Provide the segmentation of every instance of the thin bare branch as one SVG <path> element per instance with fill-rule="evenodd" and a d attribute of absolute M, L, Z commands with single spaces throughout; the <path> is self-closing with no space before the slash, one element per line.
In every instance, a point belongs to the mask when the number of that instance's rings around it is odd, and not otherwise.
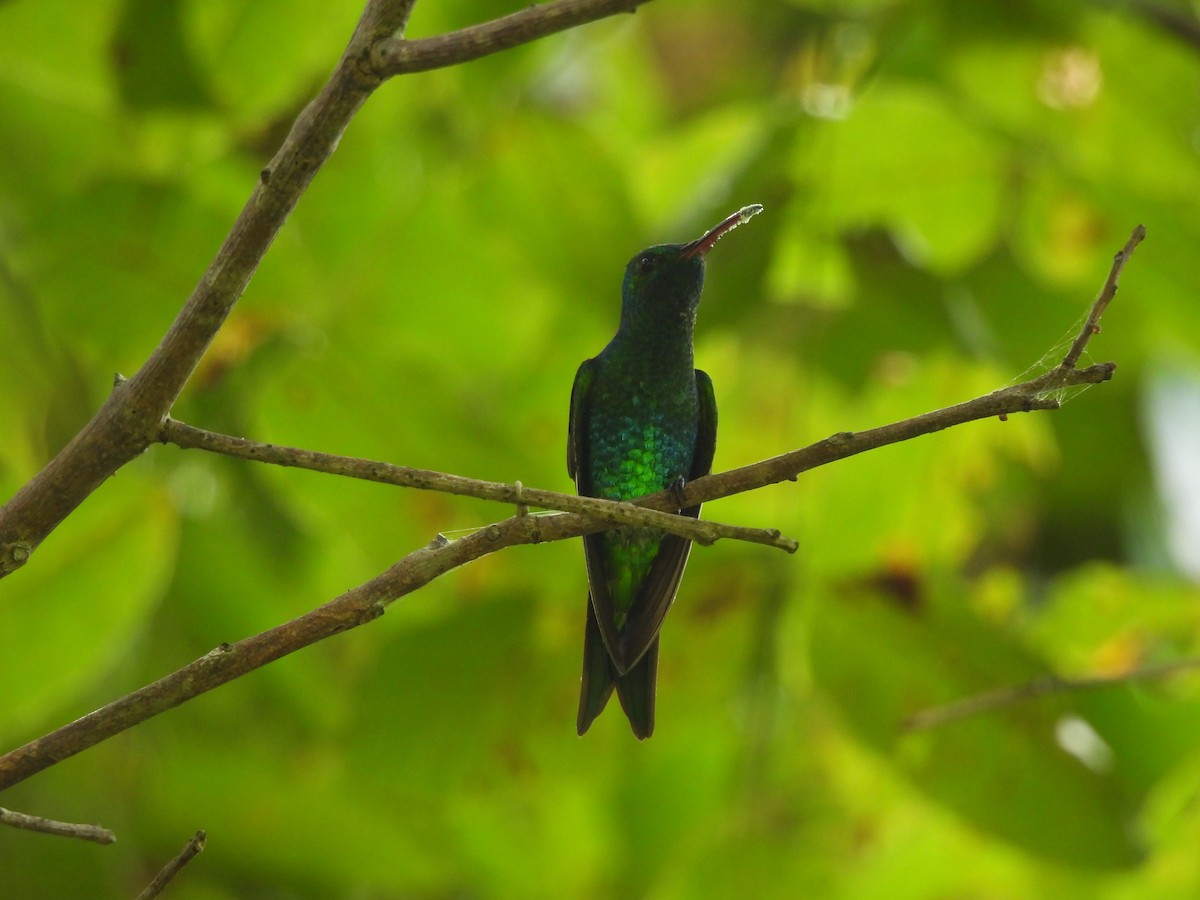
<path fill-rule="evenodd" d="M 1082 353 L 1092 336 L 1099 333 L 1099 320 L 1116 294 L 1118 287 L 1118 281 L 1126 263 L 1136 247 L 1145 237 L 1145 227 L 1139 224 L 1134 230 L 1124 247 L 1115 255 L 1109 275 L 1091 309 L 1079 336 L 1075 340 L 1059 368 L 1064 369 L 1074 369 Z"/>
<path fill-rule="evenodd" d="M 1161 679 L 1185 672 L 1200 670 L 1200 658 L 1190 658 L 1139 668 L 1119 675 L 1066 678 L 1053 675 L 1042 676 L 1021 684 L 1006 687 L 964 698 L 954 702 L 920 711 L 907 718 L 900 728 L 905 732 L 929 729 L 1045 696 L 1097 690 L 1145 681 Z"/>
<path fill-rule="evenodd" d="M 0 808 L 0 824 L 7 825 L 15 828 L 34 831 L 59 836 L 70 837 L 102 844 L 111 844 L 117 840 L 116 835 L 110 830 L 97 825 L 68 823 Z"/>
<path fill-rule="evenodd" d="M 150 900 L 159 896 L 168 883 L 196 856 L 205 849 L 207 837 L 205 830 L 198 830 L 179 853 L 169 862 L 160 871 L 146 888 L 138 894 L 136 900 Z"/>
<path fill-rule="evenodd" d="M 415 40 L 393 39 L 375 45 L 373 58 L 376 69 L 385 77 L 434 69 L 466 62 L 565 30 L 622 12 L 632 12 L 648 0 L 559 0 L 555 2 L 532 5 L 520 11 L 493 21 L 439 36 Z"/>
<path fill-rule="evenodd" d="M 653 527 L 708 546 L 723 538 L 760 544 L 795 553 L 797 541 L 782 537 L 777 530 L 739 527 L 635 506 L 631 504 L 528 487 L 521 484 L 484 481 L 436 471 L 259 442 L 208 431 L 168 418 L 162 428 L 160 440 L 185 449 L 201 449 L 237 458 L 355 478 L 380 483 L 502 502 L 522 508 L 534 507 L 582 514 L 609 525 Z"/>

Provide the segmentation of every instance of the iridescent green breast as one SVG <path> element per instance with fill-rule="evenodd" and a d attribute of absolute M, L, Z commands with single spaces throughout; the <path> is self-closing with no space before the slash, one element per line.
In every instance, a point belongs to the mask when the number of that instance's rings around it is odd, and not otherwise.
<path fill-rule="evenodd" d="M 692 383 L 666 397 L 649 397 L 638 391 L 607 391 L 594 401 L 589 420 L 589 467 L 591 494 L 612 499 L 629 499 L 663 490 L 690 474 L 696 442 L 698 405 L 694 377 Z M 604 535 L 606 579 L 620 628 L 659 549 L 663 533 L 655 528 L 620 528 Z"/>

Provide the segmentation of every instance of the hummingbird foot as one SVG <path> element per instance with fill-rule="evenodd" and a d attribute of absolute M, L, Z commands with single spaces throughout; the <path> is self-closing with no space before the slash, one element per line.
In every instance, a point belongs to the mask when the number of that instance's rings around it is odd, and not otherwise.
<path fill-rule="evenodd" d="M 681 475 L 675 478 L 666 488 L 671 494 L 674 500 L 677 514 L 684 509 L 685 499 L 684 489 L 686 483 L 684 477 Z"/>

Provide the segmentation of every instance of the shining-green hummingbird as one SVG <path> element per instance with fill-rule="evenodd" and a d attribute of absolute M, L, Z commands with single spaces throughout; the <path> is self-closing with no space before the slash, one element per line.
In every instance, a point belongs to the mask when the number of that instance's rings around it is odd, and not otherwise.
<path fill-rule="evenodd" d="M 633 257 L 624 273 L 620 322 L 615 335 L 599 355 L 581 364 L 572 387 L 568 433 L 567 466 L 579 494 L 624 501 L 666 489 L 680 490 L 687 481 L 710 473 L 715 449 L 717 410 L 710 376 L 694 367 L 693 331 L 705 273 L 706 255 L 721 237 L 763 210 L 757 203 L 733 213 L 693 242 L 652 246 Z M 604 708 L 614 688 L 637 739 L 646 739 L 653 731 L 660 628 L 676 594 L 690 550 L 689 540 L 647 527 L 624 527 L 583 537 L 589 589 L 577 734 L 583 735 Z M 682 515 L 698 517 L 700 505 L 679 510 Z"/>

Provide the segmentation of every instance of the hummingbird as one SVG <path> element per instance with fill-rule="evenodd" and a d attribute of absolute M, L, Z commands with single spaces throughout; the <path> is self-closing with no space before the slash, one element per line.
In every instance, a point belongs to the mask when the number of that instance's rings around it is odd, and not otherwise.
<path fill-rule="evenodd" d="M 712 379 L 694 366 L 693 331 L 704 279 L 707 254 L 721 237 L 763 210 L 760 204 L 742 207 L 692 242 L 655 245 L 635 255 L 625 267 L 619 328 L 602 352 L 580 365 L 572 387 L 568 430 L 567 467 L 579 494 L 623 501 L 668 489 L 681 492 L 685 482 L 710 473 L 715 450 L 717 411 Z M 635 736 L 642 741 L 653 732 L 660 628 L 676 594 L 692 546 L 689 540 L 649 527 L 624 527 L 583 537 L 589 591 L 577 731 L 582 736 L 604 708 L 614 688 Z M 682 515 L 698 517 L 700 505 L 679 510 Z"/>

